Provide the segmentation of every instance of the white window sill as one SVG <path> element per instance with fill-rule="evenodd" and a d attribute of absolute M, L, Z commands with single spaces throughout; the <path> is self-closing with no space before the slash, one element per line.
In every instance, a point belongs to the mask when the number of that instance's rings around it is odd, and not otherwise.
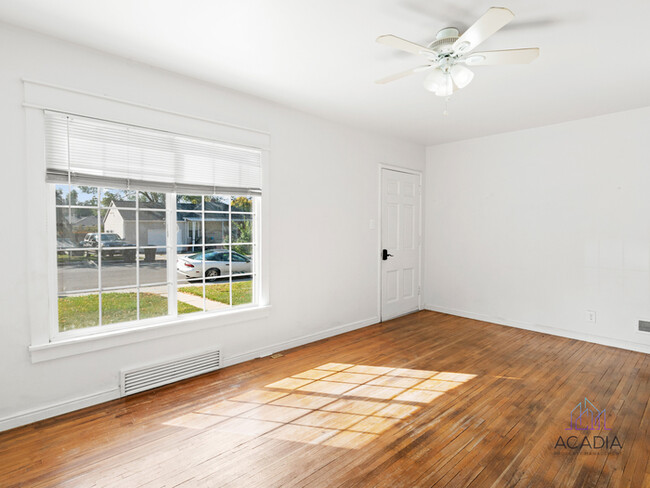
<path fill-rule="evenodd" d="M 41 362 L 120 346 L 165 337 L 233 324 L 263 318 L 269 316 L 271 305 L 213 314 L 177 318 L 172 321 L 159 323 L 134 329 L 122 329 L 78 337 L 63 339 L 43 344 L 36 344 L 29 347 L 32 363 Z"/>

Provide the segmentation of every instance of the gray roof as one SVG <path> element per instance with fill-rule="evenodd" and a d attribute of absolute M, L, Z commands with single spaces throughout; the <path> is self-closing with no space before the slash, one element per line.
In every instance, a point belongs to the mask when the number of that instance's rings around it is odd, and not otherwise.
<path fill-rule="evenodd" d="M 88 216 L 77 218 L 78 219 L 73 218 L 71 223 L 76 226 L 84 226 L 82 227 L 91 226 L 96 226 L 97 224 L 97 217 L 94 215 L 90 215 Z"/>
<path fill-rule="evenodd" d="M 57 212 L 57 223 L 64 223 L 68 225 L 73 225 L 81 227 L 96 226 L 97 224 L 97 218 L 96 214 L 94 214 L 83 216 L 74 215 L 70 216 L 68 212 L 62 211 L 64 212 Z M 91 213 L 95 210 L 91 208 L 89 210 Z"/>

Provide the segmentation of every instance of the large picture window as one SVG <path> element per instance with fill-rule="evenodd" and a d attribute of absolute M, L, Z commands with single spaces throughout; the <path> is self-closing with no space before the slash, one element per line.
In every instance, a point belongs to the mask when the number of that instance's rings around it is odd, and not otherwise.
<path fill-rule="evenodd" d="M 254 306 L 258 303 L 259 251 L 258 239 L 259 169 L 255 151 L 165 133 L 57 114 L 47 114 L 48 155 L 48 178 L 55 194 L 57 290 L 56 291 L 58 333 L 103 331 L 106 326 L 136 327 L 142 323 L 196 313 L 228 311 L 236 307 Z M 157 175 L 154 170 L 156 156 L 165 162 Z"/>

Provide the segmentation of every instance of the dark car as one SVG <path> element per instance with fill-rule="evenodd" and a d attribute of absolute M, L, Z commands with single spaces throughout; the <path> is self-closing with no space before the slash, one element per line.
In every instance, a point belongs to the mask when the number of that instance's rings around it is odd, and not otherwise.
<path fill-rule="evenodd" d="M 102 258 L 106 257 L 111 258 L 117 256 L 121 256 L 125 262 L 135 261 L 135 245 L 124 240 L 118 234 L 114 233 L 87 233 L 83 241 L 83 247 L 97 249 L 99 240 L 101 237 L 102 251 Z M 87 251 L 86 255 L 94 254 L 94 251 Z"/>

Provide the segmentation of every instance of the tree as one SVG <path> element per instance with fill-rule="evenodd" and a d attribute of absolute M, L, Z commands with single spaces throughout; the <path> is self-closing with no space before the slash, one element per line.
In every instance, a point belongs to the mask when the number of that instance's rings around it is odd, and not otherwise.
<path fill-rule="evenodd" d="M 143 191 L 139 191 L 139 202 L 145 202 L 156 203 L 164 205 L 166 200 L 165 199 L 165 193 L 151 192 Z"/>
<path fill-rule="evenodd" d="M 253 241 L 253 234 L 252 221 L 250 220 L 232 220 L 232 236 L 233 242 L 252 243 Z M 252 251 L 251 246 L 246 244 L 233 244 L 232 249 L 237 252 L 244 255 L 250 255 Z"/>
<path fill-rule="evenodd" d="M 140 202 L 158 203 L 164 206 L 165 202 L 165 193 L 143 191 L 125 190 L 115 189 L 117 190 L 103 189 L 101 203 L 102 207 L 110 207 L 113 202 L 128 201 L 135 201 L 136 195 Z M 90 195 L 94 195 L 91 199 L 87 201 L 86 205 L 97 206 L 97 200 L 98 188 L 89 186 L 79 186 L 80 192 Z M 70 204 L 77 205 L 78 196 L 77 191 L 73 189 L 70 193 L 71 203 L 74 198 L 75 202 Z"/>
<path fill-rule="evenodd" d="M 250 212 L 252 211 L 252 199 L 249 197 L 243 196 L 239 196 L 232 199 L 231 206 L 233 211 Z"/>
<path fill-rule="evenodd" d="M 184 201 L 182 202 L 190 203 L 199 207 L 200 210 L 201 201 L 201 197 L 199 196 L 185 195 L 180 195 L 177 197 L 179 201 Z"/>
<path fill-rule="evenodd" d="M 74 204 L 78 205 L 82 204 L 86 206 L 97 206 L 97 200 L 98 188 L 89 186 L 78 186 L 80 191 L 85 194 L 92 195 L 92 198 L 81 204 L 78 201 L 78 193 L 76 189 L 72 189 L 70 193 L 71 203 L 74 197 L 75 202 Z"/>

